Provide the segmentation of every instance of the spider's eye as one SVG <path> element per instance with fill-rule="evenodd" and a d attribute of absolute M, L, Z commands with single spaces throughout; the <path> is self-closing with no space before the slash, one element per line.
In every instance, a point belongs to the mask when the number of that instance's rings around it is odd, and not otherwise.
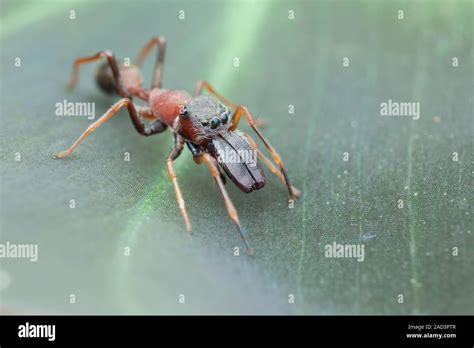
<path fill-rule="evenodd" d="M 209 124 L 209 122 L 207 121 L 203 121 L 201 122 L 202 126 L 207 127 Z"/>
<path fill-rule="evenodd" d="M 219 118 L 215 117 L 211 120 L 211 128 L 214 129 L 218 127 L 220 125 L 221 121 Z"/>
<path fill-rule="evenodd" d="M 226 124 L 227 123 L 229 119 L 229 114 L 227 110 L 222 116 L 222 124 Z"/>
<path fill-rule="evenodd" d="M 180 109 L 179 111 L 180 115 L 184 117 L 188 117 L 189 116 L 189 112 L 187 108 L 185 107 L 187 106 L 182 105 L 181 107 L 180 105 Z"/>

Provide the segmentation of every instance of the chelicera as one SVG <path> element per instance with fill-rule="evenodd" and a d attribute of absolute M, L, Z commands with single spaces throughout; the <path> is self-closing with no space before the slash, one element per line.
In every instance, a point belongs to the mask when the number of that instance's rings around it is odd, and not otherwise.
<path fill-rule="evenodd" d="M 201 80 L 196 84 L 193 96 L 185 91 L 163 89 L 161 81 L 166 44 L 165 37 L 159 36 L 151 39 L 139 53 L 133 64 L 117 64 L 114 54 L 106 50 L 91 56 L 78 58 L 74 62 L 69 87 L 75 88 L 80 65 L 106 58 L 106 62 L 100 66 L 96 78 L 99 87 L 106 93 L 118 95 L 122 98 L 111 106 L 102 116 L 89 126 L 69 148 L 56 154 L 55 158 L 63 158 L 71 154 L 81 141 L 124 107 L 128 110 L 132 122 L 139 135 L 148 136 L 164 132 L 169 127 L 174 137 L 174 146 L 166 161 L 167 169 L 175 191 L 177 201 L 187 229 L 190 233 L 192 228 L 174 167 L 173 162 L 181 153 L 185 144 L 191 152 L 196 163 L 206 163 L 222 195 L 226 209 L 232 221 L 237 227 L 248 254 L 252 254 L 252 250 L 247 240 L 236 210 L 224 186 L 226 175 L 242 191 L 248 193 L 261 188 L 265 185 L 266 179 L 261 161 L 286 185 L 291 201 L 300 196 L 300 192 L 291 183 L 284 165 L 279 155 L 257 127 L 256 121 L 244 105 L 237 105 L 220 95 L 208 82 Z M 150 89 L 143 87 L 140 68 L 145 58 L 156 45 L 158 50 L 153 76 L 152 84 Z M 236 129 L 242 115 L 269 152 L 276 165 L 258 149 L 257 144 L 249 135 Z M 147 106 L 136 106 L 133 101 L 134 97 L 146 102 Z M 244 153 L 253 153 L 258 155 L 253 159 Z M 203 95 L 205 89 L 209 94 Z"/>

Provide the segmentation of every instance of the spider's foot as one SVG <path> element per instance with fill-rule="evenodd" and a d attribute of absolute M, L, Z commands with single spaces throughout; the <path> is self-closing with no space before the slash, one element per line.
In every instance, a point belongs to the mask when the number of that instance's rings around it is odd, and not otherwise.
<path fill-rule="evenodd" d="M 65 157 L 71 154 L 72 151 L 68 150 L 64 150 L 66 151 L 62 151 L 58 153 L 53 156 L 56 159 L 60 159 Z"/>
<path fill-rule="evenodd" d="M 295 200 L 301 197 L 302 193 L 300 190 L 293 186 L 291 186 L 291 189 L 292 193 L 290 194 L 290 198 L 291 200 Z"/>

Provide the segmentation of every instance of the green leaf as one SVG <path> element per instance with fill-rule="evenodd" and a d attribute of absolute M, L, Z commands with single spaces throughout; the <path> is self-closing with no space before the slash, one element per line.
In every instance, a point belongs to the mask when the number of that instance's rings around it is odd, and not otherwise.
<path fill-rule="evenodd" d="M 147 2 L 44 2 L 39 10 L 34 2 L 1 2 L 1 180 L 0 243 L 35 243 L 39 248 L 38 262 L 15 258 L 0 258 L 0 310 L 30 313 L 63 313 L 234 314 L 247 313 L 298 314 L 473 314 L 474 292 L 471 186 L 473 85 L 472 2 L 381 3 L 373 1 L 341 2 L 239 1 Z M 175 164 L 194 231 L 191 236 L 186 233 L 164 162 L 173 145 L 170 132 L 144 139 L 135 132 L 124 110 L 86 139 L 68 159 L 54 160 L 51 155 L 69 146 L 91 122 L 85 117 L 55 117 L 55 105 L 64 101 L 94 102 L 97 117 L 119 98 L 102 95 L 94 85 L 95 63 L 81 68 L 79 85 L 73 93 L 65 90 L 73 59 L 108 48 L 121 58 L 133 58 L 150 37 L 160 34 L 167 37 L 168 43 L 164 74 L 164 87 L 192 91 L 197 80 L 206 79 L 229 99 L 246 105 L 252 113 L 268 122 L 263 132 L 281 154 L 294 184 L 303 191 L 303 197 L 290 209 L 285 188 L 268 170 L 266 188 L 250 194 L 244 194 L 229 182 L 226 186 L 255 251 L 255 257 L 246 256 L 236 229 L 229 220 L 220 195 L 206 167 L 196 165 L 186 149 Z M 380 104 L 389 100 L 421 103 L 420 118 L 380 116 Z M 327 258 L 324 249 L 333 243 L 364 245 L 365 255 L 362 263 L 353 258 Z M 151 57 L 142 71 L 148 85 L 150 81 L 153 64 Z M 179 10 L 185 10 L 185 20 L 178 20 Z M 459 59 L 459 67 L 452 67 L 453 56 Z M 241 129 L 250 134 L 251 130 L 241 121 Z M 343 67 L 343 57 L 349 58 L 349 67 Z M 21 58 L 21 67 L 14 66 L 16 57 Z M 234 256 L 234 247 L 240 248 L 241 256 Z M 288 10 L 294 10 L 294 20 L 288 18 Z M 124 152 L 130 152 L 130 162 L 124 160 Z M 401 7 L 405 19 L 396 18 Z M 185 304 L 179 303 L 179 295 L 185 295 Z M 75 10 L 75 20 L 70 20 L 70 10 Z M 288 112 L 289 105 L 294 105 L 294 115 Z M 289 295 L 294 295 L 295 303 L 289 303 Z M 68 303 L 72 293 L 77 302 Z"/>

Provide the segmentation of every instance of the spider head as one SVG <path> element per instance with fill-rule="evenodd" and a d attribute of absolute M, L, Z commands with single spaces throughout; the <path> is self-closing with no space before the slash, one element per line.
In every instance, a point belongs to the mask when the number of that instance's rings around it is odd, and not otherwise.
<path fill-rule="evenodd" d="M 226 132 L 230 123 L 230 111 L 227 107 L 211 96 L 198 96 L 190 100 L 180 108 L 180 120 L 182 124 L 186 124 L 186 128 L 191 128 L 194 140 L 197 144 L 207 139 L 211 139 L 223 132 Z"/>

